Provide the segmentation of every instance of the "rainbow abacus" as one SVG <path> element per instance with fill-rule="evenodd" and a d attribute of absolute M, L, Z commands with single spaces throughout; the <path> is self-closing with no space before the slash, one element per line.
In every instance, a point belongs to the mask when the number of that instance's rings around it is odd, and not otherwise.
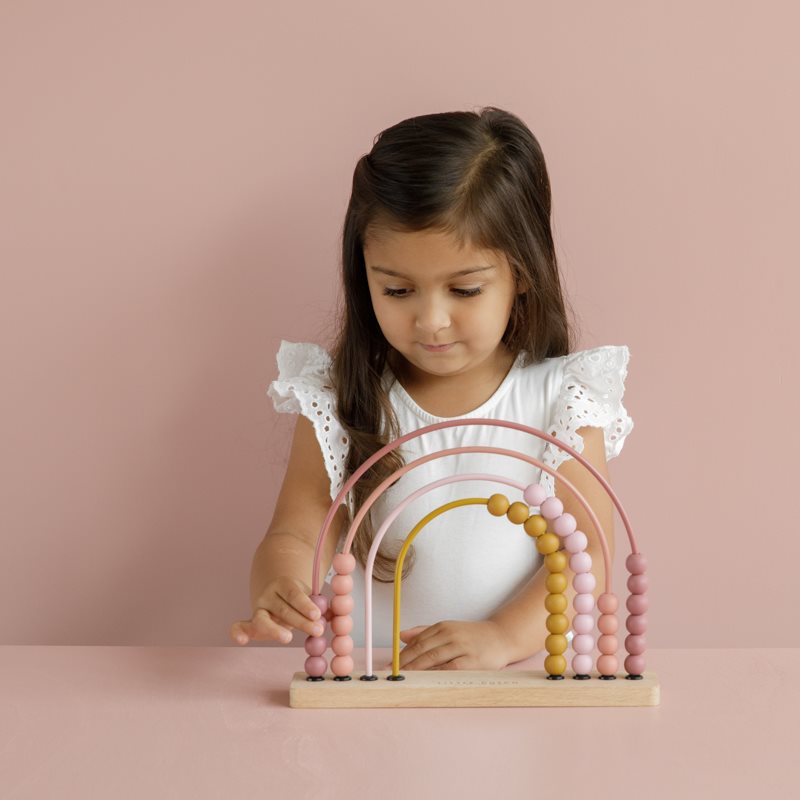
<path fill-rule="evenodd" d="M 333 631 L 331 676 L 327 676 L 326 642 L 324 635 L 306 638 L 305 672 L 295 673 L 290 689 L 290 706 L 303 707 L 619 705 L 657 705 L 661 691 L 655 675 L 645 672 L 647 590 L 646 559 L 638 550 L 629 520 L 619 499 L 601 474 L 574 449 L 543 431 L 513 422 L 488 419 L 450 420 L 427 426 L 391 441 L 362 464 L 345 483 L 329 508 L 318 537 L 314 559 L 311 600 L 320 608 L 323 624 L 329 601 L 320 592 L 320 562 L 323 545 L 335 514 L 352 487 L 375 462 L 407 441 L 442 428 L 475 425 L 499 426 L 530 433 L 568 452 L 594 475 L 612 500 L 627 532 L 632 552 L 626 559 L 629 595 L 627 599 L 625 681 L 618 681 L 617 597 L 612 588 L 612 562 L 603 528 L 587 501 L 570 481 L 536 458 L 511 450 L 479 446 L 452 448 L 425 455 L 395 471 L 373 491 L 354 516 L 341 553 L 334 555 L 330 627 Z M 404 559 L 415 538 L 429 522 L 445 512 L 464 505 L 485 505 L 490 515 L 505 516 L 532 538 L 548 572 L 545 606 L 548 611 L 545 670 L 458 670 L 412 670 L 401 676 L 399 667 L 402 570 Z M 532 464 L 561 482 L 586 512 L 598 536 L 605 567 L 605 590 L 597 599 L 599 637 L 595 640 L 594 593 L 596 586 L 586 533 L 578 530 L 574 516 L 564 511 L 562 502 L 538 484 L 525 485 L 504 476 L 475 473 L 450 476 L 431 483 L 410 494 L 391 511 L 375 534 L 365 569 L 365 674 L 353 682 L 352 593 L 356 560 L 349 550 L 359 526 L 378 497 L 404 474 L 428 461 L 462 453 L 500 454 Z M 406 537 L 396 563 L 394 587 L 392 672 L 373 671 L 372 624 L 372 572 L 378 548 L 390 525 L 409 504 L 442 485 L 469 480 L 483 480 L 507 485 L 521 492 L 522 500 L 513 502 L 498 492 L 486 498 L 466 498 L 446 503 L 424 516 Z M 568 620 L 566 591 L 568 566 L 574 577 L 572 681 L 565 681 Z M 600 653 L 595 666 L 600 681 L 592 681 L 592 653 L 596 645 Z"/>

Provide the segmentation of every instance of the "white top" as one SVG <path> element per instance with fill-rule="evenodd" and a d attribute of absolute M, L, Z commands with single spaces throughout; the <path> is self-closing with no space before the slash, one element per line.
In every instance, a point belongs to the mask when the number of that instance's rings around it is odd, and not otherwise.
<path fill-rule="evenodd" d="M 543 560 L 520 527 L 489 514 L 484 505 L 455 508 L 432 520 L 415 538 L 416 563 L 402 586 L 401 629 L 448 620 L 484 620 L 526 585 Z M 517 422 L 548 432 L 581 453 L 585 444 L 575 431 L 586 425 L 603 427 L 607 461 L 617 456 L 634 425 L 622 403 L 629 353 L 627 346 L 606 345 L 521 366 L 522 353 L 492 396 L 478 408 L 457 418 L 487 418 Z M 349 440 L 335 414 L 335 398 L 328 380 L 329 354 L 317 344 L 282 341 L 277 357 L 279 376 L 267 389 L 278 412 L 301 413 L 313 422 L 331 481 L 330 494 L 333 499 L 342 487 Z M 525 461 L 494 454 L 469 453 L 436 459 L 410 471 L 386 491 L 372 507 L 375 531 L 392 508 L 415 490 L 449 474 L 489 473 L 527 484 L 538 481 L 553 495 L 553 477 Z M 532 455 L 554 469 L 571 456 L 531 434 L 496 426 L 474 426 L 446 428 L 414 439 L 400 448 L 405 464 L 434 451 L 473 445 L 498 447 Z M 394 553 L 423 516 L 450 500 L 503 493 L 512 501 L 522 500 L 519 490 L 487 481 L 461 481 L 437 488 L 410 504 L 391 525 L 380 547 Z M 434 416 L 418 406 L 387 367 L 384 378 L 402 435 L 448 418 Z M 391 647 L 393 584 L 373 581 L 373 646 Z M 364 571 L 358 566 L 354 574 L 354 645 L 364 646 Z M 330 571 L 323 592 L 330 595 Z"/>

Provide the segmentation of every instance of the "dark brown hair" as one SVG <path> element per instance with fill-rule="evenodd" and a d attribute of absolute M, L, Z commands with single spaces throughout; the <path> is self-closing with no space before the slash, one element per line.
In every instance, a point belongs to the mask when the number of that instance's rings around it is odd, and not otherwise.
<path fill-rule="evenodd" d="M 424 115 L 406 119 L 379 133 L 371 151 L 357 161 L 342 236 L 343 307 L 332 352 L 331 379 L 335 393 L 337 414 L 350 439 L 346 472 L 350 476 L 368 457 L 401 433 L 382 379 L 391 348 L 382 333 L 372 307 L 363 252 L 364 241 L 384 230 L 411 232 L 429 229 L 449 235 L 459 244 L 504 253 L 524 291 L 517 294 L 503 341 L 515 356 L 524 351 L 523 364 L 570 353 L 572 331 L 567 319 L 551 228 L 551 191 L 543 153 L 533 133 L 517 116 L 492 106 L 478 112 L 458 111 Z M 351 491 L 352 508 L 357 509 L 383 480 L 404 463 L 397 449 L 374 464 Z M 353 540 L 352 553 L 364 567 L 375 531 L 368 514 Z M 392 582 L 398 553 L 377 553 L 373 577 L 380 582 Z M 412 551 L 404 564 L 403 578 L 411 571 L 414 561 Z"/>

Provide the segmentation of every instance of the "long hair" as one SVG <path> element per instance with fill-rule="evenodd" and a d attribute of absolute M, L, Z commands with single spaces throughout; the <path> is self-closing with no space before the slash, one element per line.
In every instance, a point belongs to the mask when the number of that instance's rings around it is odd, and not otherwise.
<path fill-rule="evenodd" d="M 342 243 L 343 306 L 338 323 L 330 373 L 337 404 L 337 415 L 348 434 L 350 446 L 345 472 L 350 476 L 368 457 L 401 433 L 383 379 L 391 349 L 380 328 L 370 300 L 363 249 L 364 241 L 383 230 L 413 232 L 431 229 L 451 236 L 458 245 L 503 252 L 523 290 L 517 294 L 502 341 L 516 357 L 523 351 L 523 365 L 571 352 L 572 331 L 567 319 L 551 228 L 551 190 L 543 153 L 533 133 L 517 116 L 492 106 L 478 112 L 458 111 L 423 115 L 403 120 L 376 135 L 371 151 L 358 160 L 353 175 L 352 190 L 343 226 Z M 376 462 L 353 487 L 351 514 L 383 480 L 405 463 L 397 449 Z M 364 567 L 375 531 L 368 514 L 353 540 L 352 553 Z M 398 554 L 378 551 L 373 577 L 380 582 L 392 582 Z M 414 563 L 413 548 L 404 564 L 403 578 L 411 571 Z"/>

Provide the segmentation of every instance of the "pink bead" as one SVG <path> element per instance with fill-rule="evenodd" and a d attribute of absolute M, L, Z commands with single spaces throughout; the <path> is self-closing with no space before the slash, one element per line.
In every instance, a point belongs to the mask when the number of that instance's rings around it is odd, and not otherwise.
<path fill-rule="evenodd" d="M 572 628 L 576 634 L 587 634 L 593 631 L 594 627 L 594 617 L 590 614 L 576 614 L 573 619 L 572 624 Z"/>
<path fill-rule="evenodd" d="M 645 658 L 641 655 L 630 655 L 625 659 L 624 666 L 627 673 L 633 675 L 643 675 L 645 668 Z"/>
<path fill-rule="evenodd" d="M 573 600 L 573 607 L 578 614 L 588 614 L 594 609 L 595 605 L 594 596 L 590 593 L 586 593 L 582 594 L 576 594 Z"/>
<path fill-rule="evenodd" d="M 592 659 L 591 655 L 585 654 L 578 654 L 573 657 L 572 662 L 572 668 L 575 674 L 581 674 L 586 675 L 590 673 L 592 669 Z"/>
<path fill-rule="evenodd" d="M 353 589 L 353 579 L 351 575 L 338 574 L 331 579 L 331 586 L 335 595 L 349 595 Z"/>
<path fill-rule="evenodd" d="M 648 588 L 648 577 L 644 574 L 636 574 L 634 575 L 630 575 L 627 581 L 627 589 L 633 594 L 645 594 Z"/>
<path fill-rule="evenodd" d="M 540 504 L 540 512 L 543 517 L 548 520 L 553 520 L 558 517 L 563 513 L 563 503 L 556 497 L 549 497 Z"/>
<path fill-rule="evenodd" d="M 327 663 L 325 659 L 320 656 L 309 656 L 305 662 L 304 668 L 308 676 L 313 677 L 320 677 L 324 675 L 327 667 Z"/>
<path fill-rule="evenodd" d="M 588 540 L 585 534 L 581 531 L 575 531 L 564 539 L 563 542 L 565 548 L 568 552 L 573 553 L 584 551 L 588 545 Z"/>
<path fill-rule="evenodd" d="M 336 616 L 331 619 L 331 627 L 332 631 L 335 636 L 344 636 L 350 634 L 353 628 L 353 617 L 345 615 L 343 616 Z"/>
<path fill-rule="evenodd" d="M 631 553 L 626 559 L 626 567 L 629 573 L 634 574 L 642 574 L 646 572 L 647 562 L 645 556 L 640 553 Z"/>
<path fill-rule="evenodd" d="M 331 662 L 331 669 L 335 676 L 342 677 L 349 675 L 353 670 L 354 662 L 352 657 L 348 655 L 343 655 L 341 656 L 335 656 Z"/>
<path fill-rule="evenodd" d="M 334 636 L 331 642 L 331 650 L 338 656 L 347 656 L 351 654 L 354 646 L 353 639 L 349 636 Z"/>
<path fill-rule="evenodd" d="M 577 522 L 574 516 L 569 513 L 562 513 L 559 517 L 554 520 L 552 524 L 552 531 L 562 537 L 570 536 L 577 528 Z"/>
<path fill-rule="evenodd" d="M 331 602 L 331 608 L 334 615 L 339 616 L 349 615 L 354 610 L 354 598 L 350 595 L 336 595 Z"/>
<path fill-rule="evenodd" d="M 646 649 L 646 638 L 641 635 L 628 635 L 625 640 L 625 649 L 632 655 L 642 655 Z"/>
<path fill-rule="evenodd" d="M 588 552 L 583 551 L 572 555 L 569 561 L 569 566 L 572 572 L 577 574 L 590 572 L 592 565 L 592 559 Z"/>
<path fill-rule="evenodd" d="M 305 641 L 305 650 L 308 655 L 313 656 L 322 656 L 325 652 L 327 648 L 327 640 L 323 637 L 318 637 L 308 636 Z"/>
<path fill-rule="evenodd" d="M 601 613 L 606 614 L 611 614 L 615 613 L 618 607 L 618 599 L 616 595 L 612 593 L 603 593 L 598 597 L 597 606 Z"/>
<path fill-rule="evenodd" d="M 649 604 L 647 595 L 630 595 L 626 602 L 626 607 L 631 614 L 640 615 L 646 613 Z"/>
<path fill-rule="evenodd" d="M 310 600 L 320 609 L 321 615 L 324 615 L 328 608 L 328 601 L 326 597 L 322 595 L 311 595 Z"/>
<path fill-rule="evenodd" d="M 577 593 L 591 593 L 596 587 L 596 580 L 594 575 L 590 572 L 586 572 L 584 573 L 576 574 L 573 579 L 573 587 Z"/>
<path fill-rule="evenodd" d="M 530 506 L 537 507 L 547 498 L 547 492 L 544 487 L 539 484 L 532 484 L 527 486 L 523 494 L 524 501 Z"/>
<path fill-rule="evenodd" d="M 598 618 L 597 627 L 601 634 L 615 634 L 618 629 L 618 621 L 616 616 L 606 614 L 602 614 Z"/>
<path fill-rule="evenodd" d="M 646 615 L 629 615 L 626 620 L 626 628 L 631 634 L 642 635 L 646 633 L 647 627 L 647 619 Z"/>
<path fill-rule="evenodd" d="M 609 634 L 605 634 L 600 636 L 597 642 L 597 645 L 599 652 L 605 655 L 612 655 L 616 653 L 618 648 L 618 641 L 616 636 Z"/>
<path fill-rule="evenodd" d="M 594 638 L 588 634 L 578 634 L 573 637 L 572 643 L 572 647 L 575 653 L 580 654 L 591 654 L 594 648 Z"/>
<path fill-rule="evenodd" d="M 338 553 L 333 558 L 332 564 L 336 572 L 341 575 L 347 575 L 355 571 L 356 563 L 355 557 L 351 554 Z"/>
<path fill-rule="evenodd" d="M 618 660 L 615 655 L 607 654 L 603 654 L 598 657 L 597 662 L 597 669 L 601 675 L 614 675 L 618 667 Z"/>

